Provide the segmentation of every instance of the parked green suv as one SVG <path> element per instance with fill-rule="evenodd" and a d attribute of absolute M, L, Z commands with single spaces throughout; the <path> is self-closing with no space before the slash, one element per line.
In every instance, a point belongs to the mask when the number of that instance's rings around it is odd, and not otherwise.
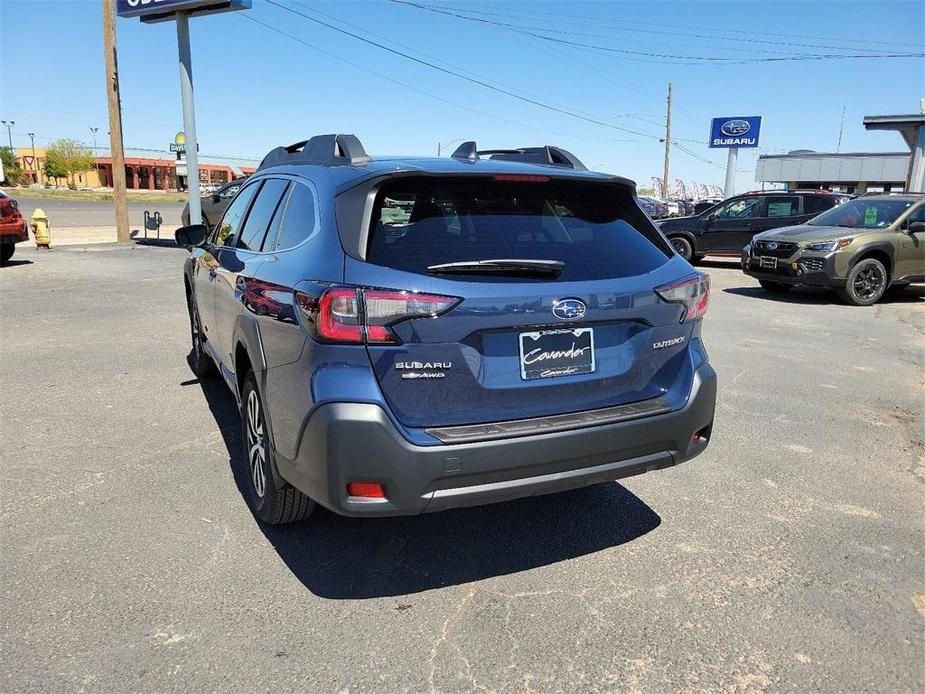
<path fill-rule="evenodd" d="M 744 273 L 758 279 L 762 287 L 775 294 L 788 291 L 795 285 L 834 287 L 846 302 L 856 305 L 871 305 L 878 301 L 888 288 L 906 286 L 912 282 L 925 280 L 925 199 L 922 194 L 865 196 L 854 199 L 819 215 L 805 224 L 781 228 L 756 235 L 742 251 L 741 263 Z"/>

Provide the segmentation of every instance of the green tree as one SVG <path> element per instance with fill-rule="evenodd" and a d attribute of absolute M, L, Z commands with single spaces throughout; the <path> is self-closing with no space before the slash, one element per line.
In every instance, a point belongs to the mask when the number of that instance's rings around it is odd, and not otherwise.
<path fill-rule="evenodd" d="M 55 162 L 48 160 L 47 159 L 43 167 L 44 175 L 46 179 L 54 179 L 56 188 L 58 187 L 60 178 L 64 178 L 67 176 L 67 172 L 57 166 Z"/>
<path fill-rule="evenodd" d="M 2 166 L 4 175 L 7 182 L 12 185 L 17 185 L 21 183 L 22 177 L 22 171 L 15 157 L 14 151 L 8 146 L 0 147 L 0 161 L 2 161 Z"/>
<path fill-rule="evenodd" d="M 74 179 L 75 174 L 91 170 L 94 164 L 93 158 L 90 149 L 74 139 L 61 139 L 52 143 L 46 150 L 46 165 L 51 164 L 54 170 L 64 173 L 68 180 L 70 188 L 77 188 Z"/>

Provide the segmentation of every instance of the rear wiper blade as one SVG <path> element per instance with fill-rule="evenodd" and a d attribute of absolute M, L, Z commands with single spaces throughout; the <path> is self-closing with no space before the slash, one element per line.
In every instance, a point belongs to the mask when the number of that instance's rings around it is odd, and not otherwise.
<path fill-rule="evenodd" d="M 452 262 L 432 265 L 427 267 L 427 272 L 437 274 L 464 273 L 492 273 L 525 275 L 559 275 L 565 267 L 565 262 L 555 260 L 535 259 L 487 259 L 480 260 Z"/>

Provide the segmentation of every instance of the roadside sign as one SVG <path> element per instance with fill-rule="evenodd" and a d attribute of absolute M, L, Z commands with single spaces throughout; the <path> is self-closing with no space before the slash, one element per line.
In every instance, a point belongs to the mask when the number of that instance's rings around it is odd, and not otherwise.
<path fill-rule="evenodd" d="M 22 157 L 25 164 L 31 169 L 34 162 L 34 157 L 26 155 Z"/>
<path fill-rule="evenodd" d="M 187 166 L 185 161 L 178 161 L 175 166 L 175 170 L 176 176 L 184 176 L 184 177 L 188 175 L 188 171 Z"/>
<path fill-rule="evenodd" d="M 250 9 L 253 0 L 117 0 L 117 15 L 126 18 L 138 17 L 144 22 L 157 22 L 171 20 L 176 12 L 185 12 L 192 16 L 244 9 Z"/>
<path fill-rule="evenodd" d="M 170 151 L 175 152 L 186 153 L 186 146 L 184 142 L 184 144 L 170 143 L 169 145 Z"/>
<path fill-rule="evenodd" d="M 753 148 L 758 147 L 762 116 L 750 116 L 748 117 L 729 117 L 712 119 L 709 147 L 714 148 Z"/>

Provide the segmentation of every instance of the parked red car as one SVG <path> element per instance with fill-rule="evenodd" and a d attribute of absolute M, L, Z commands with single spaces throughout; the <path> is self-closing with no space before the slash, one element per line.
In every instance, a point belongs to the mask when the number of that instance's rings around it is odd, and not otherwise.
<path fill-rule="evenodd" d="M 17 201 L 0 190 L 0 262 L 5 263 L 13 256 L 15 249 L 15 244 L 28 240 L 28 226 L 19 208 Z"/>

